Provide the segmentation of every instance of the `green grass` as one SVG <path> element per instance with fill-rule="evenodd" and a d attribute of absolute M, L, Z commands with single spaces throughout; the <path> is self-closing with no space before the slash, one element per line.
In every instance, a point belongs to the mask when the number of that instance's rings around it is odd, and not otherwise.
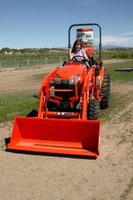
<path fill-rule="evenodd" d="M 33 95 L 34 94 L 32 90 L 29 94 L 25 93 L 14 94 L 8 95 L 0 95 L 0 123 L 3 122 L 13 120 L 14 116 L 16 115 L 21 116 L 25 116 L 31 111 L 35 109 L 36 110 L 38 110 L 38 99 L 34 98 Z M 33 76 L 33 80 L 41 81 L 47 74 L 41 73 Z"/>
<path fill-rule="evenodd" d="M 102 55 L 103 55 L 103 59 L 119 59 L 117 58 L 122 59 L 133 59 L 133 49 L 125 49 L 117 50 L 119 49 L 115 50 L 112 49 L 108 50 L 103 50 Z"/>
<path fill-rule="evenodd" d="M 38 107 L 38 99 L 33 98 L 31 95 L 26 94 L 22 94 L 18 95 L 19 94 L 13 94 L 15 95 L 10 95 L 0 96 L 0 123 L 3 122 L 13 120 L 14 116 L 17 115 L 21 116 L 25 116 L 33 109 L 37 109 Z"/>
<path fill-rule="evenodd" d="M 111 81 L 123 81 L 121 82 L 129 81 L 127 82 L 133 81 L 133 71 L 128 72 L 124 71 L 122 72 L 116 71 L 116 69 L 125 68 L 130 68 L 132 67 L 133 69 L 133 60 L 129 60 L 129 61 L 122 63 L 106 64 L 106 66 L 108 69 L 110 73 Z"/>

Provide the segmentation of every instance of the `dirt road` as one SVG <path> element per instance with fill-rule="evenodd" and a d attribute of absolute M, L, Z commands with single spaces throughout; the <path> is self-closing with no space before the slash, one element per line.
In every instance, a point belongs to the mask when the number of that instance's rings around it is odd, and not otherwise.
<path fill-rule="evenodd" d="M 8 94 L 20 92 L 24 92 L 33 90 L 35 91 L 39 91 L 40 86 L 41 82 L 41 80 L 38 80 L 39 75 L 47 73 L 56 67 L 54 66 L 56 65 L 51 65 L 53 66 L 44 66 L 36 67 L 25 69 L 25 68 L 21 70 L 14 70 L 13 68 L 7 69 L 9 68 L 4 69 L 1 71 L 0 76 L 0 94 Z"/>
<path fill-rule="evenodd" d="M 126 106 L 118 106 L 117 112 L 110 114 L 110 120 L 101 123 L 101 155 L 97 160 L 75 158 L 40 155 L 18 154 L 7 152 L 4 151 L 4 138 L 9 136 L 11 129 L 11 123 L 1 124 L 0 127 L 0 199 L 5 200 L 9 199 L 18 200 L 22 199 L 27 200 L 80 200 L 133 200 L 133 135 L 133 125 L 132 121 L 133 115 L 133 88 L 130 83 L 124 84 L 116 83 L 118 84 L 112 85 L 112 92 L 118 94 L 121 98 L 123 94 L 130 100 Z"/>

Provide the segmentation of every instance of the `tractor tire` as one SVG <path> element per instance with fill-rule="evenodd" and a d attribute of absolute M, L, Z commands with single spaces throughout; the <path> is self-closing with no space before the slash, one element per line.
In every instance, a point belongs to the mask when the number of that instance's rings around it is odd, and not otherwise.
<path fill-rule="evenodd" d="M 89 105 L 87 115 L 87 119 L 91 120 L 95 120 L 99 118 L 100 108 L 100 102 L 98 100 L 94 99 L 92 100 L 91 100 Z"/>
<path fill-rule="evenodd" d="M 38 115 L 38 111 L 37 110 L 33 110 L 27 114 L 26 117 L 37 117 Z"/>
<path fill-rule="evenodd" d="M 100 108 L 103 109 L 107 109 L 109 105 L 110 91 L 110 76 L 108 71 L 106 70 L 105 69 L 105 73 L 102 87 L 101 88 L 101 95 L 100 93 L 101 97 Z"/>

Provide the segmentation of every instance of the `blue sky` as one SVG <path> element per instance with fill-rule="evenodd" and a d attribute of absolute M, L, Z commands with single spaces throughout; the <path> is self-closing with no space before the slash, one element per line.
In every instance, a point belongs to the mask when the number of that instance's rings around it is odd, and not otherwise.
<path fill-rule="evenodd" d="M 127 0 L 126 1 L 120 0 L 73 0 L 37 0 L 0 0 L 0 48 L 6 47 L 13 48 L 28 48 L 59 47 L 67 47 L 67 30 L 70 25 L 74 23 L 87 23 L 94 22 L 99 23 L 102 27 L 102 40 L 104 45 L 109 45 L 128 46 L 133 47 L 133 11 L 132 13 L 133 5 L 133 0 Z M 97 38 L 97 35 L 94 36 Z M 73 32 L 74 35 L 74 29 Z"/>

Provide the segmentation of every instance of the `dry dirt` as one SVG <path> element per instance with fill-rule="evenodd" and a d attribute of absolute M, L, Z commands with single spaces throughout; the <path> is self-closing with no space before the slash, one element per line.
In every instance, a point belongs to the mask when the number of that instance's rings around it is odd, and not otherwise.
<path fill-rule="evenodd" d="M 133 121 L 132 122 L 133 115 L 133 98 L 131 94 L 133 93 L 133 88 L 130 83 L 122 84 L 116 83 L 118 84 L 112 85 L 112 92 L 121 96 L 123 93 L 132 99 L 123 109 L 119 108 L 117 113 L 114 113 L 109 121 L 101 122 L 101 143 L 100 147 L 101 155 L 96 160 L 53 156 L 41 155 L 17 154 L 9 152 L 5 152 L 4 145 L 4 138 L 9 136 L 11 129 L 11 123 L 1 124 L 0 127 L 0 199 L 3 200 L 11 199 L 16 200 L 69 200 L 111 200 L 133 200 Z M 28 77 L 28 72 L 26 72 L 24 78 Z M 34 71 L 35 75 L 38 71 Z M 15 74 L 17 72 L 11 72 Z"/>
<path fill-rule="evenodd" d="M 37 77 L 42 74 L 48 73 L 50 71 L 55 68 L 55 65 L 51 65 L 53 66 L 42 66 L 31 68 L 25 69 L 25 68 L 21 70 L 17 70 L 13 68 L 3 68 L 3 69 L 0 73 L 0 95 L 4 94 L 8 94 L 20 92 L 27 92 L 32 90 L 35 91 L 39 91 L 40 86 L 41 82 L 39 81 Z"/>

